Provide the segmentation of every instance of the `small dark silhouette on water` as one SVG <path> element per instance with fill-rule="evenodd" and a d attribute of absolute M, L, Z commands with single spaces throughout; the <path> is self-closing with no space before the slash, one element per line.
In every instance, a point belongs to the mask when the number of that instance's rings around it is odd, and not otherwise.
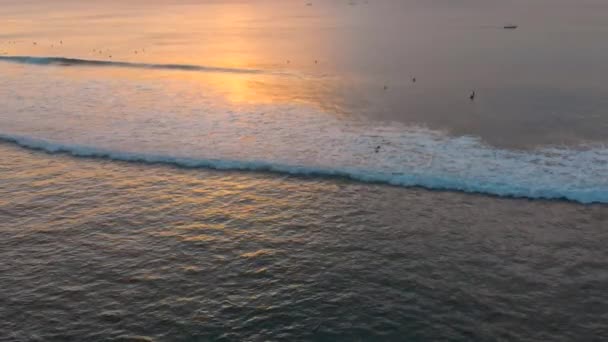
<path fill-rule="evenodd" d="M 413 77 L 412 80 L 413 83 L 416 83 L 416 77 Z"/>
<path fill-rule="evenodd" d="M 378 153 L 380 151 L 381 147 L 379 144 L 375 149 L 375 153 Z"/>
<path fill-rule="evenodd" d="M 476 95 L 475 91 L 472 91 L 471 95 L 470 96 L 470 100 L 473 101 L 475 99 Z"/>

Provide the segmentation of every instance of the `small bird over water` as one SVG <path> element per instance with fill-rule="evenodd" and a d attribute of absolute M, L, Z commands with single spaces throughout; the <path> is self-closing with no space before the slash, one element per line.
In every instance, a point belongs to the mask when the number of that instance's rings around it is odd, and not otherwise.
<path fill-rule="evenodd" d="M 416 77 L 413 77 L 412 80 L 413 83 L 416 83 Z"/>
<path fill-rule="evenodd" d="M 474 100 L 476 95 L 475 91 L 472 91 L 471 95 L 470 96 L 470 100 L 472 101 Z"/>

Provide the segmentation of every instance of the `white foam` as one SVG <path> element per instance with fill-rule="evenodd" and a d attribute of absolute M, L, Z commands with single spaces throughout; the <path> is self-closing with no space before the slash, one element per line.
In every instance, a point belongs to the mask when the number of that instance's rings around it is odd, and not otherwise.
<path fill-rule="evenodd" d="M 27 148 L 53 153 L 63 153 L 79 157 L 100 158 L 120 161 L 159 164 L 167 164 L 189 168 L 205 168 L 221 170 L 239 170 L 284 173 L 294 175 L 332 177 L 342 177 L 358 181 L 384 183 L 400 186 L 414 186 L 437 190 L 449 190 L 512 197 L 518 197 L 534 199 L 564 199 L 586 204 L 595 203 L 608 203 L 608 186 L 604 184 L 600 186 L 584 186 L 560 182 L 560 176 L 573 176 L 564 168 L 564 160 L 574 161 L 570 151 L 558 150 L 548 150 L 541 154 L 529 155 L 514 161 L 515 154 L 503 155 L 502 162 L 512 166 L 503 171 L 514 171 L 513 166 L 525 166 L 519 163 L 532 162 L 535 166 L 562 163 L 561 168 L 541 169 L 524 170 L 522 174 L 527 174 L 531 178 L 520 178 L 521 172 L 516 175 L 506 172 L 502 173 L 499 164 L 495 173 L 477 174 L 474 172 L 487 169 L 477 167 L 470 170 L 468 174 L 461 177 L 441 171 L 436 165 L 425 172 L 399 173 L 389 173 L 378 171 L 349 168 L 325 168 L 275 163 L 264 161 L 242 160 L 200 159 L 140 153 L 113 151 L 84 146 L 60 144 L 26 137 L 0 134 L 0 140 Z M 576 159 L 600 161 L 599 157 L 607 158 L 606 151 L 589 151 L 580 151 Z M 606 159 L 600 159 L 604 169 L 594 170 L 598 172 L 605 171 Z M 534 172 L 541 172 L 536 179 Z M 552 154 L 560 156 L 557 160 Z M 505 154 L 504 150 L 498 154 Z"/>
<path fill-rule="evenodd" d="M 453 137 L 437 131 L 394 123 L 370 122 L 324 112 L 317 107 L 302 104 L 260 103 L 256 104 L 228 100 L 215 83 L 211 86 L 178 78 L 125 79 L 113 77 L 104 78 L 97 74 L 66 78 L 60 73 L 49 73 L 41 77 L 35 69 L 30 72 L 7 73 L 0 88 L 0 140 L 48 152 L 135 162 L 172 164 L 183 167 L 280 172 L 297 175 L 336 176 L 361 181 L 469 192 L 536 199 L 565 199 L 582 203 L 608 203 L 608 149 L 604 146 L 576 146 L 519 151 L 494 148 L 473 137 Z M 248 82 L 247 78 L 229 78 L 235 82 Z M 238 76 L 256 78 L 260 75 Z"/>

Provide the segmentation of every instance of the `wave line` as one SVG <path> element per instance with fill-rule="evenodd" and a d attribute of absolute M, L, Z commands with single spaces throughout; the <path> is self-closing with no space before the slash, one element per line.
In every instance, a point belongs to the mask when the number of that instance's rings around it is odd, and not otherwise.
<path fill-rule="evenodd" d="M 42 151 L 51 154 L 64 154 L 76 157 L 91 158 L 148 164 L 162 164 L 175 166 L 183 168 L 199 168 L 219 170 L 266 172 L 309 177 L 340 178 L 369 183 L 381 183 L 395 186 L 410 187 L 419 187 L 431 190 L 454 191 L 482 194 L 501 197 L 555 200 L 565 200 L 586 204 L 599 203 L 608 204 L 608 187 L 576 189 L 563 184 L 531 189 L 506 182 L 477 180 L 454 177 L 414 173 L 410 174 L 379 172 L 350 168 L 337 169 L 331 168 L 302 166 L 260 161 L 209 159 L 202 159 L 164 155 L 115 151 L 85 146 L 69 145 L 16 135 L 0 134 L 0 142 L 8 143 L 32 150 Z"/>
<path fill-rule="evenodd" d="M 23 56 L 0 56 L 0 61 L 22 64 L 37 65 L 75 66 L 111 67 L 131 68 L 140 69 L 159 69 L 187 71 L 210 72 L 250 74 L 268 74 L 272 73 L 263 70 L 255 69 L 217 67 L 187 64 L 166 64 L 142 63 L 115 61 L 92 60 L 84 59 L 61 57 L 45 57 Z"/>

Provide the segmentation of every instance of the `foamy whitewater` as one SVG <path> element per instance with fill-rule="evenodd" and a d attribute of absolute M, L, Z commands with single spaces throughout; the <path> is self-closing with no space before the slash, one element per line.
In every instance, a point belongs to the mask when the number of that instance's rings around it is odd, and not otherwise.
<path fill-rule="evenodd" d="M 418 141 L 414 148 L 410 148 L 400 156 L 393 171 L 389 171 L 388 161 L 378 160 L 382 168 L 371 165 L 357 166 L 354 162 L 346 165 L 323 165 L 290 164 L 279 161 L 244 159 L 240 160 L 190 157 L 112 150 L 81 145 L 69 145 L 25 137 L 0 134 L 0 140 L 27 148 L 52 153 L 63 153 L 79 157 L 103 158 L 112 160 L 158 164 L 169 164 L 181 167 L 274 172 L 294 175 L 349 178 L 356 181 L 384 183 L 401 186 L 416 186 L 436 190 L 451 190 L 512 197 L 523 197 L 533 199 L 565 199 L 587 204 L 592 203 L 608 203 L 608 187 L 606 181 L 608 152 L 604 149 L 594 149 L 578 151 L 554 149 L 547 149 L 529 153 L 523 153 L 495 150 L 483 146 L 473 139 L 465 138 L 451 140 L 439 140 L 430 132 L 414 132 L 409 136 L 401 138 L 399 143 L 405 151 L 405 141 Z M 401 148 L 390 148 L 388 153 L 397 153 Z M 282 160 L 290 159 L 286 156 Z"/>
<path fill-rule="evenodd" d="M 96 72 L 97 62 L 80 63 L 92 67 L 75 70 L 83 77 L 76 80 L 62 76 L 59 70 L 32 66 L 17 77 L 8 77 L 7 86 L 0 90 L 2 103 L 0 140 L 27 148 L 82 157 L 91 157 L 133 162 L 170 164 L 182 167 L 273 172 L 307 176 L 342 177 L 358 181 L 384 183 L 399 186 L 470 192 L 490 195 L 536 199 L 563 199 L 584 203 L 608 203 L 608 149 L 600 144 L 511 150 L 492 147 L 475 137 L 465 136 L 458 137 L 421 127 L 391 122 L 377 122 L 332 114 L 310 103 L 266 104 L 229 101 L 222 92 L 207 85 L 166 74 L 155 74 L 154 78 L 141 78 L 131 75 L 117 80 L 86 72 Z M 222 77 L 222 73 L 233 73 L 221 68 L 204 68 Z M 64 65 L 61 58 L 42 63 Z M 184 66 L 186 77 L 195 66 Z M 117 66 L 130 68 L 135 65 L 121 63 Z M 45 81 L 40 81 L 40 74 L 45 72 Z"/>

